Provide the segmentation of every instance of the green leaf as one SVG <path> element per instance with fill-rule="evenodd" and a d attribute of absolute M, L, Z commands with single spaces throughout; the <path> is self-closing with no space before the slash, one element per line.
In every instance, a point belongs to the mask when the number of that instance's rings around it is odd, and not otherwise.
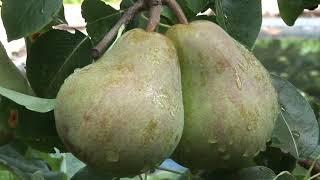
<path fill-rule="evenodd" d="M 260 31 L 261 26 L 262 22 L 262 13 L 261 0 L 216 0 L 215 3 L 217 19 L 219 25 L 235 39 L 250 49 L 252 48 L 255 42 Z"/>
<path fill-rule="evenodd" d="M 63 144 L 58 135 L 55 124 L 54 113 L 53 111 L 46 113 L 39 113 L 27 110 L 27 109 L 20 110 L 18 126 L 15 130 L 15 137 L 35 149 L 39 150 L 43 152 L 54 152 L 54 148 L 58 148 L 61 150 L 65 151 L 65 148 Z"/>
<path fill-rule="evenodd" d="M 28 0 L 24 1 L 18 0 L 2 0 L 1 14 L 8 38 L 9 41 L 21 38 L 31 34 L 40 30 L 53 20 L 56 15 L 58 14 L 62 5 L 62 0 Z"/>
<path fill-rule="evenodd" d="M 14 174 L 21 179 L 34 179 L 37 177 L 38 179 L 53 180 L 64 180 L 66 175 L 62 174 L 64 173 L 51 171 L 49 165 L 48 167 L 47 163 L 42 160 L 33 158 L 26 158 L 24 154 L 20 154 L 13 146 L 8 145 L 0 147 L 0 167 L 7 169 L 9 171 Z"/>
<path fill-rule="evenodd" d="M 282 172 L 275 177 L 274 180 L 296 180 L 294 176 L 292 176 L 289 172 L 283 171 L 285 172 Z"/>
<path fill-rule="evenodd" d="M 313 9 L 318 7 L 318 4 L 320 4 L 320 0 L 303 0 L 303 4 L 305 9 Z"/>
<path fill-rule="evenodd" d="M 293 156 L 297 156 L 294 149 L 288 148 L 293 146 L 289 144 L 295 143 L 297 147 L 298 152 L 301 157 L 309 157 L 315 150 L 318 144 L 319 140 L 319 126 L 313 110 L 307 101 L 291 83 L 277 76 L 272 75 L 273 84 L 278 92 L 278 100 L 281 107 L 282 114 L 280 114 L 281 118 L 276 122 L 276 126 L 273 135 L 273 141 L 277 140 L 277 146 L 282 148 L 287 151 L 291 152 Z M 288 139 L 288 134 L 290 134 L 292 140 L 290 142 Z"/>
<path fill-rule="evenodd" d="M 184 0 L 179 2 L 182 3 L 186 6 L 192 11 L 194 15 L 196 15 L 202 11 L 203 11 L 206 6 L 207 8 L 208 2 L 207 0 L 196 0 L 198 1 L 192 0 Z"/>
<path fill-rule="evenodd" d="M 86 167 L 83 168 L 78 171 L 71 179 L 72 180 L 89 180 L 87 179 L 94 180 L 112 180 L 115 178 L 112 176 L 105 176 L 99 175 L 95 172 L 86 166 Z"/>
<path fill-rule="evenodd" d="M 278 0 L 278 5 L 281 17 L 286 24 L 290 26 L 293 26 L 296 20 L 302 13 L 304 8 L 303 1 L 304 0 Z"/>
<path fill-rule="evenodd" d="M 13 101 L 18 104 L 23 106 L 30 110 L 42 113 L 48 112 L 53 110 L 54 108 L 55 103 L 55 99 L 45 99 L 27 95 L 8 89 L 4 88 L 0 86 L 0 95 L 1 95 Z"/>
<path fill-rule="evenodd" d="M 254 166 L 256 167 L 251 167 L 242 169 L 238 171 L 234 174 L 229 177 L 228 179 L 247 180 L 273 180 L 276 175 L 275 174 L 272 170 L 266 167 L 260 166 Z"/>
<path fill-rule="evenodd" d="M 104 2 L 100 0 L 84 0 L 81 7 L 82 11 L 82 15 L 85 20 L 87 23 L 86 27 L 89 35 L 92 38 L 93 44 L 96 44 L 102 40 L 105 35 L 116 23 L 120 18 L 121 16 L 122 11 L 119 11 L 108 5 Z"/>
<path fill-rule="evenodd" d="M 60 88 L 64 81 L 69 75 L 73 73 L 76 68 L 81 68 L 87 65 L 92 63 L 91 50 L 92 46 L 89 38 L 76 29 L 75 34 L 70 33 L 66 31 L 56 30 L 50 30 L 42 35 L 32 44 L 30 48 L 30 52 L 27 58 L 27 76 L 32 87 L 36 94 L 40 97 L 51 98 L 55 98 Z"/>

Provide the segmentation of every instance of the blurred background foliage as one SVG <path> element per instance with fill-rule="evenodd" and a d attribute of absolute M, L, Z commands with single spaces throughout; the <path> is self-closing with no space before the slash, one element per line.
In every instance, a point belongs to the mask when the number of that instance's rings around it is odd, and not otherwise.
<path fill-rule="evenodd" d="M 309 40 L 296 38 L 298 39 L 288 39 L 274 40 L 270 39 L 258 40 L 255 46 L 254 53 L 257 57 L 271 73 L 279 75 L 284 78 L 288 80 L 298 88 L 301 90 L 303 95 L 305 95 L 313 107 L 318 119 L 320 114 L 320 46 L 320 41 L 316 39 Z"/>

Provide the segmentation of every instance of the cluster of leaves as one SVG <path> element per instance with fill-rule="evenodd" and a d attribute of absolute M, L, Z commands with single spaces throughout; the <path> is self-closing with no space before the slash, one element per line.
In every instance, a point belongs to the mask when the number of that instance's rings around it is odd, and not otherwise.
<path fill-rule="evenodd" d="M 78 68 L 81 68 L 93 62 L 91 55 L 91 48 L 99 42 L 103 37 L 114 25 L 126 9 L 133 4 L 135 0 L 123 0 L 118 11 L 101 0 L 84 0 L 82 4 L 82 15 L 87 22 L 86 29 L 88 36 L 77 30 L 71 32 L 56 29 L 52 27 L 65 23 L 63 0 L 42 0 L 34 1 L 2 0 L 1 14 L 9 41 L 21 38 L 25 38 L 27 46 L 27 78 L 34 92 L 35 97 L 23 94 L 1 87 L 0 94 L 15 103 L 22 109 L 19 115 L 21 119 L 15 130 L 16 136 L 16 143 L 0 147 L 0 177 L 5 176 L 14 179 L 65 179 L 74 175 L 61 170 L 61 162 L 52 163 L 52 157 L 45 156 L 56 147 L 60 150 L 65 151 L 55 130 L 54 117 L 52 112 L 56 95 L 65 79 Z M 244 169 L 227 175 L 215 172 L 203 172 L 192 178 L 207 179 L 295 179 L 300 179 L 312 176 L 311 171 L 302 168 L 296 163 L 303 159 L 316 159 L 320 153 L 319 140 L 319 127 L 314 113 L 308 102 L 292 84 L 278 76 L 272 75 L 273 83 L 279 95 L 279 99 L 282 109 L 273 134 L 272 139 L 266 151 L 259 154 L 255 160 L 257 166 Z M 189 21 L 201 19 L 209 20 L 218 24 L 235 39 L 243 44 L 249 49 L 253 47 L 261 27 L 262 16 L 260 0 L 177 0 L 182 7 Z M 292 1 L 278 0 L 281 16 L 288 25 L 292 25 L 303 9 L 318 5 L 318 0 L 300 0 Z M 165 169 L 174 173 L 157 170 L 151 174 L 147 174 L 148 179 L 156 178 L 181 179 L 189 178 L 190 172 L 175 164 L 166 162 L 157 169 Z M 164 7 L 161 16 L 161 23 L 157 30 L 159 33 L 165 32 L 168 27 L 177 23 L 177 19 L 169 9 Z M 126 31 L 136 27 L 144 28 L 148 20 L 148 12 L 140 12 L 126 28 Z M 72 179 L 77 180 L 93 178 L 98 179 L 109 179 L 94 174 L 89 168 L 83 168 Z M 46 164 L 33 156 L 26 158 L 26 152 L 36 152 L 32 149 L 42 150 L 40 158 L 46 160 Z M 16 144 L 24 147 L 24 151 L 17 151 Z M 209 16 L 203 13 L 208 9 L 212 11 Z M 76 167 L 83 167 L 82 163 L 76 162 L 82 164 Z"/>

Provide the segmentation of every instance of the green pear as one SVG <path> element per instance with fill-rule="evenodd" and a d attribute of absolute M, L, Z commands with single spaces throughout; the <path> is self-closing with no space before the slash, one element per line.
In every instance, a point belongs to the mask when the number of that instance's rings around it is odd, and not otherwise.
<path fill-rule="evenodd" d="M 183 134 L 180 142 L 174 154 L 174 159 L 178 162 L 192 169 L 230 169 L 243 167 L 248 162 L 258 153 L 266 148 L 266 143 L 270 138 L 278 113 L 278 107 L 276 91 L 272 85 L 268 72 L 256 58 L 244 47 L 238 43 L 232 38 L 221 28 L 217 25 L 208 21 L 196 21 L 186 25 L 174 25 L 167 31 L 166 36 L 173 41 L 176 47 L 180 61 L 184 107 L 185 117 L 185 122 Z"/>
<path fill-rule="evenodd" d="M 31 89 L 27 81 L 21 73 L 8 56 L 3 45 L 0 42 L 0 86 L 4 88 L 10 89 L 22 93 L 27 94 L 31 93 Z M 18 111 L 19 109 L 18 105 L 10 100 L 0 95 L 0 145 L 8 143 L 13 137 L 13 132 L 17 125 L 18 125 L 19 113 Z"/>
<path fill-rule="evenodd" d="M 176 147 L 182 134 L 184 121 L 180 68 L 175 48 L 171 41 L 163 35 L 152 32 L 146 32 L 141 29 L 133 29 L 124 34 L 111 49 L 95 63 L 78 70 L 67 78 L 58 93 L 55 111 L 56 125 L 58 133 L 67 148 L 90 167 L 98 172 L 104 172 L 119 177 L 139 174 L 147 171 L 157 165 L 170 156 Z"/>

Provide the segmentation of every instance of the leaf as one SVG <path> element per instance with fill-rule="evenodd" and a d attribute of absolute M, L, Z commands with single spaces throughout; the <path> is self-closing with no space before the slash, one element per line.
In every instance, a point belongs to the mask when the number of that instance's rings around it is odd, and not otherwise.
<path fill-rule="evenodd" d="M 53 20 L 54 18 L 59 12 L 63 2 L 62 0 L 28 0 L 24 1 L 18 0 L 2 0 L 1 14 L 6 31 L 8 37 L 8 41 L 9 41 L 21 38 L 31 34 L 40 30 Z"/>
<path fill-rule="evenodd" d="M 65 179 L 65 177 L 63 173 L 59 172 L 55 172 L 51 171 L 46 162 L 43 161 L 43 160 L 31 158 L 27 159 L 23 154 L 21 154 L 15 149 L 11 145 L 8 145 L 0 147 L 0 167 L 5 168 L 9 171 L 14 174 L 18 177 L 22 179 L 35 179 L 35 177 L 40 178 L 38 179 L 55 180 L 61 180 Z"/>
<path fill-rule="evenodd" d="M 262 22 L 262 13 L 261 0 L 216 0 L 215 3 L 217 19 L 219 25 L 235 39 L 250 49 L 252 48 L 259 34 Z"/>
<path fill-rule="evenodd" d="M 305 9 L 313 9 L 318 7 L 318 4 L 320 4 L 320 0 L 303 0 L 303 4 Z"/>
<path fill-rule="evenodd" d="M 92 170 L 86 166 L 86 167 L 83 168 L 78 171 L 71 179 L 72 180 L 89 180 L 87 179 L 94 180 L 112 180 L 115 178 L 112 176 L 102 176 L 97 174 Z"/>
<path fill-rule="evenodd" d="M 69 179 L 75 175 L 78 171 L 86 166 L 86 165 L 74 156 L 73 154 L 69 153 L 63 153 L 59 154 L 62 155 L 63 159 L 63 163 L 61 167 L 61 171 L 67 174 L 67 175 Z"/>
<path fill-rule="evenodd" d="M 299 159 L 299 152 L 296 140 L 295 138 L 296 138 L 292 132 L 291 128 L 289 125 L 288 121 L 293 121 L 289 119 L 287 119 L 291 117 L 283 114 L 287 112 L 280 112 L 279 118 L 277 119 L 274 131 L 272 135 L 273 139 L 272 140 L 272 147 L 276 147 L 281 149 L 286 152 L 288 152 L 297 159 Z"/>
<path fill-rule="evenodd" d="M 55 99 L 45 99 L 27 95 L 8 89 L 4 88 L 0 86 L 0 95 L 1 95 L 17 103 L 18 104 L 23 106 L 30 110 L 42 113 L 48 112 L 53 110 L 54 108 L 55 103 Z"/>
<path fill-rule="evenodd" d="M 266 167 L 260 166 L 254 166 L 256 167 L 251 167 L 242 169 L 238 171 L 234 174 L 229 177 L 228 179 L 233 180 L 231 179 L 244 180 L 274 180 L 272 179 L 276 176 L 274 172 L 270 169 Z"/>
<path fill-rule="evenodd" d="M 105 35 L 116 23 L 120 18 L 121 16 L 122 11 L 119 11 L 115 9 L 109 5 L 106 5 L 103 1 L 99 0 L 84 0 L 81 7 L 82 11 L 82 15 L 85 20 L 87 23 L 86 27 L 89 35 L 92 39 L 93 43 L 95 45 L 101 41 Z"/>
<path fill-rule="evenodd" d="M 280 15 L 283 20 L 287 25 L 292 26 L 293 26 L 296 20 L 302 13 L 304 8 L 303 1 L 304 0 L 277 0 L 280 13 Z"/>
<path fill-rule="evenodd" d="M 30 48 L 30 52 L 27 58 L 27 76 L 32 87 L 36 94 L 40 97 L 51 98 L 55 98 L 60 88 L 64 81 L 69 75 L 73 73 L 76 68 L 81 68 L 87 65 L 92 63 L 91 50 L 92 46 L 89 38 L 76 29 L 75 34 L 70 33 L 66 31 L 56 30 L 50 30 L 42 35 L 32 44 Z"/>
<path fill-rule="evenodd" d="M 189 8 L 194 14 L 195 15 L 196 15 L 202 11 L 208 4 L 208 1 L 206 0 L 196 0 L 198 1 L 190 0 L 182 0 L 184 1 L 179 1 Z"/>
<path fill-rule="evenodd" d="M 281 117 L 276 123 L 276 126 L 274 132 L 273 139 L 277 138 L 281 147 L 285 149 L 292 145 L 287 145 L 288 141 L 287 137 L 288 133 L 292 134 L 292 140 L 295 141 L 298 148 L 299 156 L 308 158 L 315 150 L 318 144 L 319 140 L 319 126 L 313 110 L 307 101 L 291 83 L 277 76 L 272 75 L 273 84 L 277 90 L 278 96 L 278 100 L 282 110 L 282 118 L 285 122 L 281 121 Z M 283 124 L 284 122 L 288 128 L 280 128 L 284 126 Z M 281 131 L 291 131 L 286 133 Z M 292 152 L 292 150 L 289 151 Z"/>
<path fill-rule="evenodd" d="M 53 111 L 46 113 L 39 113 L 27 110 L 27 109 L 20 110 L 18 125 L 15 131 L 15 137 L 35 149 L 39 150 L 43 152 L 54 152 L 54 148 L 58 148 L 61 150 L 65 151 L 65 148 L 63 144 L 58 135 L 55 124 L 54 113 Z"/>
<path fill-rule="evenodd" d="M 275 177 L 274 180 L 296 180 L 294 176 L 292 176 L 289 172 L 285 171 L 283 172 L 282 172 Z"/>
<path fill-rule="evenodd" d="M 266 151 L 263 151 L 259 153 L 259 155 L 254 158 L 255 163 L 260 166 L 264 166 L 272 169 L 276 174 L 281 172 L 284 171 L 291 171 L 295 168 L 298 160 L 288 153 L 285 153 L 283 152 L 278 148 L 267 146 L 267 147 Z"/>

